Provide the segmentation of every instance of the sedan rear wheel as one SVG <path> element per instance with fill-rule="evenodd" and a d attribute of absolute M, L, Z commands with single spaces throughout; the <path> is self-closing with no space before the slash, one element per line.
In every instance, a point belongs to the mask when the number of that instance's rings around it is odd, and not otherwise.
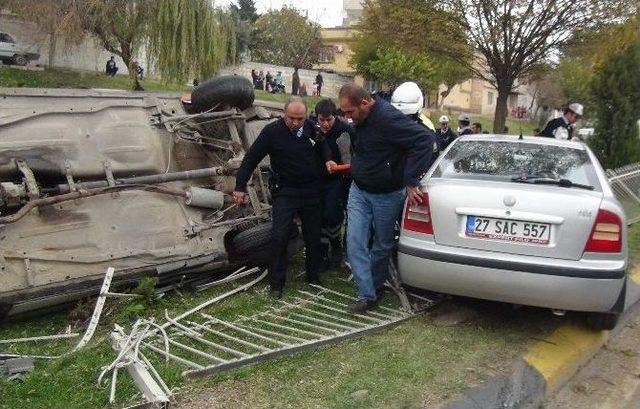
<path fill-rule="evenodd" d="M 613 313 L 589 313 L 587 316 L 587 323 L 589 327 L 595 330 L 611 330 L 615 328 L 619 320 L 620 315 Z"/>

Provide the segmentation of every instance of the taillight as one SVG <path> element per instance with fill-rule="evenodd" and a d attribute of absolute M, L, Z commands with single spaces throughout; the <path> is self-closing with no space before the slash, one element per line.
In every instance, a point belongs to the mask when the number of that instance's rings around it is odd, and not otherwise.
<path fill-rule="evenodd" d="M 425 191 L 422 195 L 423 202 L 419 205 L 409 206 L 408 201 L 405 207 L 403 226 L 404 229 L 425 234 L 434 234 L 429 203 L 429 199 L 428 195 Z"/>
<path fill-rule="evenodd" d="M 600 208 L 598 212 L 591 235 L 585 247 L 585 252 L 616 253 L 621 252 L 622 246 L 622 221 L 619 216 L 612 212 Z"/>

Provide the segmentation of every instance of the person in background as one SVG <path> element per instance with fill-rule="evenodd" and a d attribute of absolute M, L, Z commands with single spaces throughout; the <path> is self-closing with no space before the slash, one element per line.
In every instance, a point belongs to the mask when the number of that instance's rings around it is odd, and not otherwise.
<path fill-rule="evenodd" d="M 291 85 L 292 89 L 292 95 L 299 95 L 300 79 L 298 71 L 298 67 L 294 67 L 294 72 L 293 72 Z"/>
<path fill-rule="evenodd" d="M 258 87 L 258 77 L 256 72 L 255 69 L 252 69 L 251 72 L 252 83 L 254 87 L 254 89 L 257 89 Z"/>
<path fill-rule="evenodd" d="M 142 80 L 143 79 L 144 71 L 143 67 L 141 65 L 138 61 L 134 61 L 134 65 L 135 69 L 136 77 L 138 80 Z"/>
<path fill-rule="evenodd" d="M 336 106 L 332 99 L 322 99 L 315 107 L 316 118 L 320 135 L 324 139 L 323 152 L 325 161 L 328 165 L 321 192 L 322 210 L 322 217 L 321 252 L 322 256 L 321 271 L 331 268 L 338 268 L 343 260 L 343 250 L 341 233 L 346 209 L 349 187 L 351 180 L 347 175 L 333 171 L 336 165 L 342 165 L 350 163 L 351 132 L 352 128 L 336 116 Z"/>
<path fill-rule="evenodd" d="M 307 97 L 308 95 L 306 85 L 307 84 L 303 83 L 300 86 L 299 91 L 299 95 L 302 97 Z"/>
<path fill-rule="evenodd" d="M 319 71 L 315 79 L 316 90 L 316 94 L 317 96 L 321 96 L 321 93 L 324 82 L 323 77 L 320 71 Z"/>
<path fill-rule="evenodd" d="M 482 134 L 483 132 L 482 128 L 482 124 L 478 122 L 474 122 L 471 126 L 472 133 L 475 134 Z"/>
<path fill-rule="evenodd" d="M 442 115 L 439 119 L 439 127 L 436 133 L 438 139 L 439 151 L 440 152 L 444 151 L 449 145 L 452 142 L 458 137 L 453 130 L 449 126 L 449 119 L 446 115 Z"/>
<path fill-rule="evenodd" d="M 457 132 L 459 136 L 469 135 L 474 133 L 470 127 L 470 117 L 467 113 L 463 113 L 458 116 L 458 128 Z"/>
<path fill-rule="evenodd" d="M 266 82 L 265 86 L 265 91 L 270 92 L 272 92 L 273 84 L 273 77 L 269 70 L 267 72 L 265 78 Z"/>
<path fill-rule="evenodd" d="M 259 89 L 261 90 L 265 90 L 265 86 L 264 79 L 265 81 L 264 72 L 261 70 L 260 69 L 258 76 L 258 81 Z"/>
<path fill-rule="evenodd" d="M 434 145 L 437 145 L 435 134 L 423 126 L 412 120 L 380 98 L 374 98 L 363 88 L 354 84 L 346 84 L 340 89 L 339 96 L 340 105 L 344 116 L 351 119 L 355 126 L 351 141 L 351 176 L 353 180 L 350 189 L 348 203 L 347 254 L 358 292 L 357 301 L 348 308 L 353 313 L 361 313 L 376 306 L 382 294 L 383 286 L 389 275 L 389 262 L 394 243 L 394 230 L 406 198 L 409 206 L 419 205 L 423 200 L 420 184 L 420 180 L 434 160 Z"/>
<path fill-rule="evenodd" d="M 115 76 L 118 70 L 114 56 L 111 56 L 109 60 L 107 61 L 105 71 L 107 76 Z"/>
<path fill-rule="evenodd" d="M 271 260 L 268 271 L 272 298 L 280 298 L 285 284 L 287 264 L 287 249 L 292 229 L 294 228 L 294 216 L 298 215 L 302 222 L 302 233 L 305 244 L 306 278 L 309 283 L 319 283 L 320 241 L 322 214 L 320 203 L 320 190 L 323 172 L 326 165 L 322 160 L 323 142 L 318 140 L 315 125 L 306 116 L 307 104 L 301 97 L 292 96 L 285 104 L 284 117 L 265 126 L 247 152 L 236 175 L 236 185 L 233 194 L 235 203 L 242 205 L 246 200 L 247 184 L 254 170 L 266 155 L 269 155 L 271 167 L 274 175 L 272 182 L 272 223 Z"/>
<path fill-rule="evenodd" d="M 417 84 L 413 82 L 406 82 L 403 83 L 395 89 L 391 97 L 391 105 L 404 114 L 408 116 L 413 120 L 428 128 L 433 132 L 435 132 L 435 128 L 428 115 L 423 113 L 424 98 L 421 90 Z"/>
<path fill-rule="evenodd" d="M 274 82 L 275 88 L 272 92 L 279 93 L 285 93 L 284 80 L 283 76 L 281 71 L 277 71 L 277 72 L 274 78 Z"/>
<path fill-rule="evenodd" d="M 573 135 L 573 125 L 583 116 L 583 106 L 578 103 L 572 103 L 565 108 L 564 111 L 563 116 L 550 120 L 539 135 L 540 136 L 559 139 L 571 140 Z"/>

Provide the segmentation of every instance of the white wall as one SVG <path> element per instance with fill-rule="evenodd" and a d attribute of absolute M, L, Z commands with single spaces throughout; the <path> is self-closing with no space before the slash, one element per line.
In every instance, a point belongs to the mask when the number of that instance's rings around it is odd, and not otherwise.
<path fill-rule="evenodd" d="M 218 74 L 225 75 L 236 74 L 251 79 L 251 70 L 254 69 L 258 72 L 262 70 L 265 76 L 268 70 L 274 77 L 277 71 L 282 71 L 286 92 L 291 94 L 291 78 L 294 71 L 292 67 L 277 66 L 268 64 L 252 62 L 246 62 L 239 65 L 222 69 Z M 354 78 L 350 76 L 333 73 L 322 72 L 324 84 L 322 90 L 322 95 L 327 97 L 336 98 L 340 89 L 344 84 L 353 82 Z M 299 69 L 300 82 L 306 84 L 308 94 L 311 95 L 314 88 L 313 84 L 315 80 L 318 70 L 313 70 Z"/>
<path fill-rule="evenodd" d="M 53 63 L 54 67 L 59 68 L 104 72 L 106 63 L 112 54 L 103 49 L 95 39 L 88 37 L 78 46 L 66 46 L 63 41 L 58 41 L 56 47 Z M 30 50 L 40 53 L 40 59 L 29 64 L 47 66 L 49 61 L 49 49 L 50 43 L 48 34 L 42 30 L 35 24 L 23 21 L 19 17 L 9 14 L 0 11 L 0 31 L 13 34 L 18 42 L 29 46 Z M 120 57 L 116 56 L 116 61 L 119 68 L 118 74 L 127 74 L 128 70 Z M 138 59 L 148 73 L 146 62 L 143 57 L 144 53 L 140 51 Z"/>

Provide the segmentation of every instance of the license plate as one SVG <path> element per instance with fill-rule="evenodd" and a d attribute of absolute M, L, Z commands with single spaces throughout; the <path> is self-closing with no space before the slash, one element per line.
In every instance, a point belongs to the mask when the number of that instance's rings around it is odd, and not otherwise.
<path fill-rule="evenodd" d="M 548 244 L 550 236 L 550 224 L 546 223 L 538 223 L 473 216 L 467 216 L 467 220 L 465 234 L 468 237 L 473 237 L 508 241 L 521 243 Z"/>

